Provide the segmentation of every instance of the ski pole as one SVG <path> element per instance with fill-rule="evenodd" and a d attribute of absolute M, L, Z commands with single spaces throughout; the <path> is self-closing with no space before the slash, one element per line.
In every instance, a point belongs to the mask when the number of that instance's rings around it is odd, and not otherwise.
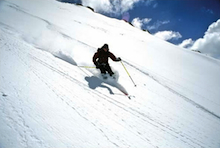
<path fill-rule="evenodd" d="M 77 67 L 86 68 L 95 68 L 97 67 L 89 66 L 79 66 Z"/>
<path fill-rule="evenodd" d="M 133 83 L 136 88 L 136 85 L 129 73 L 124 65 L 122 61 L 120 61 L 125 70 Z"/>

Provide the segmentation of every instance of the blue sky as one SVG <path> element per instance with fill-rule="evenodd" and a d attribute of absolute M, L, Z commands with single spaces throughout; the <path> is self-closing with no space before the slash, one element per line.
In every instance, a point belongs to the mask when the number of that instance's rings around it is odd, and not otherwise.
<path fill-rule="evenodd" d="M 151 5 L 140 4 L 144 2 L 142 2 L 136 6 L 131 10 L 129 12 L 131 19 L 138 17 L 141 19 L 146 18 L 152 18 L 151 22 L 143 26 L 144 29 L 148 29 L 147 26 L 154 25 L 159 21 L 168 23 L 161 25 L 154 29 L 148 30 L 152 33 L 155 33 L 159 31 L 170 30 L 180 33 L 182 37 L 177 40 L 169 40 L 175 44 L 179 43 L 188 38 L 195 40 L 202 37 L 209 26 L 211 24 L 219 19 L 220 19 L 220 0 L 158 0 L 154 0 Z"/>
<path fill-rule="evenodd" d="M 212 41 L 209 36 L 205 36 L 210 32 L 213 33 L 212 29 L 213 30 L 218 31 L 220 28 L 220 0 L 58 0 L 64 2 L 79 3 L 94 8 L 95 12 L 100 13 L 107 16 L 119 19 L 123 18 L 132 23 L 136 28 L 148 30 L 152 34 L 162 39 L 185 48 L 191 48 L 202 51 L 210 45 L 212 45 Z M 215 46 L 213 50 L 218 50 L 218 56 L 220 59 L 220 43 L 218 44 L 220 40 L 220 33 L 215 35 Z"/>

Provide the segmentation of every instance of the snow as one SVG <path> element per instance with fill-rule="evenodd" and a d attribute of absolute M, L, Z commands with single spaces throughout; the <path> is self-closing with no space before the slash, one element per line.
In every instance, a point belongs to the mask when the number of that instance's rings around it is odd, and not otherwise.
<path fill-rule="evenodd" d="M 155 37 L 146 32 L 141 31 L 122 21 L 109 18 L 93 12 L 89 9 L 79 6 L 58 2 L 54 0 L 5 0 L 0 2 L 0 137 L 0 148 L 40 147 L 47 148 L 71 147 L 82 148 L 114 147 L 127 148 L 153 147 L 164 148 L 170 147 L 205 148 L 220 148 L 220 143 L 220 65 L 219 61 L 191 51 L 185 50 Z M 120 62 L 114 62 L 110 60 L 110 64 L 117 75 L 118 80 L 103 80 L 99 78 L 98 70 L 94 68 L 87 68 L 79 66 L 93 67 L 92 58 L 98 47 L 101 47 L 104 43 L 108 43 L 111 52 L 122 59 L 128 74 Z M 124 94 L 121 90 L 128 92 L 130 99 Z M 135 87 L 128 75 L 130 75 L 137 86 Z"/>

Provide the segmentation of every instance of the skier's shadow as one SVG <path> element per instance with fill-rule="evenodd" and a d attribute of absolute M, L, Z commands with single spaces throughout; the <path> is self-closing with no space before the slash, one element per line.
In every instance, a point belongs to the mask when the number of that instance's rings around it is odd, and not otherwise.
<path fill-rule="evenodd" d="M 94 76 L 90 76 L 92 77 L 85 77 L 85 79 L 88 83 L 89 87 L 92 89 L 97 89 L 95 88 L 100 87 L 105 88 L 109 90 L 110 94 L 114 94 L 112 90 L 108 87 L 102 84 L 102 83 L 106 83 L 105 82 Z"/>

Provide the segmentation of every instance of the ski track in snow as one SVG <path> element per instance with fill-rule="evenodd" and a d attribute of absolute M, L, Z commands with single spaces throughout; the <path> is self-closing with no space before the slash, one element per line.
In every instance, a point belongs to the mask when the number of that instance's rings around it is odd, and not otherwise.
<path fill-rule="evenodd" d="M 158 122 L 156 122 L 143 113 L 139 112 L 132 108 L 126 109 L 126 105 L 125 105 L 106 95 L 100 92 L 97 93 L 102 94 L 99 96 L 107 101 L 125 111 L 128 112 L 136 117 L 137 117 L 142 120 L 145 122 L 147 122 L 165 132 L 177 138 L 179 137 L 175 134 L 180 134 L 173 129 L 168 127 L 167 127 L 162 124 Z M 118 147 L 118 145 L 113 142 L 111 142 L 109 138 L 105 134 L 96 124 L 92 122 L 88 119 L 82 115 L 80 113 L 75 107 L 70 104 L 67 100 L 69 100 L 69 97 L 64 94 L 62 94 L 56 93 L 59 91 L 54 88 L 51 88 L 52 84 L 49 84 L 43 79 L 36 72 L 34 72 L 39 78 L 39 79 L 47 85 L 53 92 L 57 94 L 57 96 L 69 106 L 83 118 L 87 121 L 89 122 L 101 131 L 108 140 L 109 141 Z M 32 55 L 29 56 L 34 59 L 34 60 L 47 67 L 51 70 L 57 73 L 58 73 L 74 83 L 76 83 L 80 85 L 82 85 L 82 87 L 86 87 L 86 85 L 79 81 L 68 75 L 67 75 L 61 71 L 39 59 L 37 58 Z M 150 140 L 145 138 L 141 137 L 141 133 L 136 133 L 135 135 L 139 137 L 145 141 L 146 139 L 150 144 Z M 186 139 L 190 141 L 195 143 L 195 142 L 196 141 L 191 141 L 191 138 L 190 137 Z M 198 143 L 196 143 L 199 146 L 202 146 Z M 179 135 L 183 137 L 186 135 Z M 182 141 L 186 143 L 188 142 L 186 141 Z M 142 115 L 139 118 L 138 116 Z M 128 127 L 127 130 L 129 130 Z M 99 94 L 95 94 L 97 95 Z M 103 97 L 104 96 L 106 97 Z"/>
<path fill-rule="evenodd" d="M 189 98 L 179 93 L 175 90 L 166 84 L 161 82 L 158 77 L 157 79 L 156 76 L 153 75 L 149 73 L 138 68 L 130 63 L 126 61 L 122 61 L 125 63 L 135 69 L 139 71 L 149 77 L 153 79 L 153 80 L 169 90 L 171 92 L 177 95 L 185 100 L 198 108 L 199 108 L 205 112 L 206 112 L 214 116 L 219 119 L 220 119 L 220 116 L 219 116 L 216 114 L 210 111 L 201 105 L 195 102 Z M 89 47 L 90 48 L 95 48 L 87 44 L 82 41 L 77 40 L 69 36 L 64 33 L 60 32 L 56 30 L 57 32 L 63 36 L 63 37 L 68 38 L 72 40 L 74 40 L 85 46 Z M 48 50 L 42 49 L 40 50 L 44 50 L 46 51 Z M 161 80 L 164 79 L 166 78 L 161 78 Z M 172 84 L 175 82 L 171 82 Z M 50 25 L 53 26 L 55 25 Z M 50 27 L 53 28 L 55 27 Z M 177 86 L 180 87 L 182 86 Z M 50 24 L 49 22 L 48 24 Z M 169 81 L 168 79 L 167 81 Z M 120 87 L 120 84 L 119 85 Z"/>
<path fill-rule="evenodd" d="M 172 136 L 178 138 L 182 137 L 182 141 L 191 147 L 195 147 L 192 145 L 196 145 L 200 147 L 204 147 L 199 143 L 201 142 L 196 142 L 196 140 L 192 140 L 192 137 L 189 136 L 191 135 L 181 134 L 177 131 L 171 127 L 165 125 L 158 120 L 153 119 L 144 113 L 137 110 L 135 108 L 129 107 L 121 102 L 118 101 L 112 97 L 110 97 L 99 91 L 94 91 L 95 95 L 99 96 L 109 103 L 110 103 L 117 107 L 125 112 L 127 112 L 133 116 L 133 118 L 137 118 L 137 120 L 142 120 L 144 124 L 145 122 L 157 128 L 163 132 Z M 62 93 L 57 89 L 58 88 L 63 88 L 66 86 L 57 86 L 56 85 L 56 89 L 53 84 L 46 79 L 48 78 L 43 78 L 44 76 L 36 70 L 23 60 L 23 59 L 18 55 L 22 53 L 17 53 L 18 57 L 24 62 L 26 66 L 28 66 L 33 73 L 46 85 L 63 101 L 82 117 L 84 119 L 89 122 L 102 133 L 106 138 L 107 139 L 117 147 L 119 146 L 108 138 L 108 137 L 103 130 L 99 128 L 99 126 L 92 122 L 85 116 L 80 113 L 80 108 L 76 108 L 72 103 L 70 97 Z M 87 85 L 83 83 L 53 66 L 48 63 L 29 53 L 28 53 L 28 57 L 32 59 L 38 63 L 46 67 L 50 70 L 58 74 L 67 79 L 73 83 L 77 83 L 80 86 L 89 91 L 89 88 L 87 88 Z M 137 136 L 144 141 L 148 141 L 149 145 L 152 141 L 145 137 L 142 137 L 142 133 L 138 131 L 137 133 L 133 133 L 134 132 L 130 129 L 134 128 L 130 125 L 129 127 L 125 127 L 126 129 Z M 26 140 L 27 141 L 26 137 L 21 133 L 19 133 L 22 138 L 22 143 L 24 143 L 25 144 L 22 144 L 27 146 Z M 31 136 L 32 137 L 39 141 L 39 145 L 43 143 L 37 137 L 30 134 Z M 28 129 L 28 126 L 24 123 L 26 122 L 22 122 L 24 129 Z M 18 117 L 20 117 L 22 121 L 24 121 L 21 115 L 23 113 L 18 113 Z M 29 130 L 25 130 L 24 133 L 28 131 Z M 72 91 L 67 89 L 66 89 L 68 91 Z M 10 123 L 13 122 L 12 120 Z"/>
<path fill-rule="evenodd" d="M 214 116 L 219 119 L 220 119 L 220 116 L 210 111 L 201 105 L 195 102 L 189 98 L 179 93 L 175 90 L 169 86 L 165 83 L 164 83 L 159 80 L 160 78 L 156 78 L 157 77 L 149 73 L 138 68 L 130 63 L 126 61 L 122 61 L 124 62 L 128 65 L 144 74 L 149 77 L 153 79 L 153 80 L 169 90 L 171 92 L 179 96 L 185 100 L 198 108 L 199 108 L 205 112 L 206 112 Z M 64 37 L 69 39 L 74 40 L 85 46 L 89 47 L 90 48 L 95 48 L 91 46 L 82 41 L 80 41 L 69 36 L 64 33 L 60 32 L 57 30 L 52 30 L 58 32 L 60 34 Z M 56 26 L 49 23 L 47 24 L 50 24 L 51 28 L 57 28 L 52 26 Z M 40 49 L 43 50 L 48 51 L 45 49 Z M 166 79 L 165 78 L 161 78 L 162 81 L 162 79 Z M 175 82 L 171 82 L 172 84 Z M 182 86 L 177 86 L 180 87 Z M 169 81 L 168 79 L 167 81 Z M 120 87 L 120 84 L 119 85 Z"/>
<path fill-rule="evenodd" d="M 19 119 L 18 119 L 19 121 L 14 120 L 14 119 L 7 115 L 7 113 L 4 113 L 4 109 L 3 108 L 3 112 L 8 120 L 8 123 L 7 121 L 9 127 L 16 130 L 20 136 L 18 137 L 21 139 L 21 143 L 23 146 L 24 147 L 30 147 L 27 142 L 28 142 L 27 139 L 28 135 L 31 137 L 36 139 L 37 142 L 38 140 L 41 145 L 38 147 L 46 147 L 41 144 L 42 143 L 35 135 L 29 134 L 28 134 L 28 130 L 31 132 L 29 129 L 28 125 L 25 124 L 25 121 L 23 117 L 23 112 L 21 107 L 21 111 L 18 111 L 12 104 L 12 112 L 16 114 Z M 17 53 L 15 52 L 23 63 L 28 67 L 29 67 L 32 72 L 49 88 L 63 101 L 82 117 L 84 119 L 89 122 L 91 121 L 88 119 L 79 112 L 70 102 L 71 102 L 70 98 L 64 94 L 62 94 L 55 88 L 53 88 L 53 84 L 50 83 L 46 81 L 45 80 L 42 75 L 42 74 L 38 72 L 25 61 L 18 55 L 21 53 Z M 59 70 L 50 65 L 43 61 L 30 54 L 28 54 L 29 57 L 34 59 L 37 62 L 41 64 L 54 72 L 55 72 L 66 78 L 74 83 L 82 84 L 82 83 L 73 78 Z M 18 88 L 14 88 L 14 91 L 18 98 L 19 98 Z M 20 131 L 13 125 L 18 125 L 19 127 L 19 129 L 24 129 L 24 131 Z M 91 124 L 98 128 L 95 124 L 91 122 Z M 106 135 L 104 136 L 110 141 Z M 104 134 L 100 128 L 99 130 Z M 20 102 L 23 100 L 19 99 Z M 83 85 L 84 87 L 86 86 L 84 85 Z M 19 103 L 22 104 L 24 103 Z"/>
<path fill-rule="evenodd" d="M 59 91 L 59 88 L 63 88 L 71 94 L 71 90 L 69 90 L 63 86 L 54 86 L 53 83 L 48 81 L 49 78 L 44 78 L 44 74 L 40 73 L 33 67 L 23 59 L 20 55 L 23 54 L 52 71 L 67 79 L 73 83 L 75 83 L 82 87 L 87 91 L 90 92 L 90 88 L 84 83 L 74 78 L 63 71 L 63 68 L 58 65 L 59 69 L 50 64 L 46 61 L 42 60 L 30 53 L 21 53 L 24 52 L 20 50 L 15 52 L 14 52 L 27 67 L 46 85 L 56 94 L 58 98 L 59 98 L 74 110 L 80 116 L 95 127 L 96 129 L 100 131 L 107 140 L 117 147 L 119 147 L 119 145 L 113 142 L 109 137 L 97 124 L 93 122 L 87 117 L 81 113 L 80 108 L 75 106 L 72 101 L 70 97 L 66 95 Z M 144 123 L 150 124 L 150 125 L 167 134 L 178 139 L 180 138 L 181 141 L 191 147 L 204 147 L 200 144 L 201 141 L 196 142 L 197 140 L 192 137 L 188 134 L 184 133 L 182 134 L 178 130 L 168 126 L 161 122 L 136 109 L 121 102 L 116 99 L 101 92 L 101 91 L 96 90 L 91 93 L 98 96 L 103 99 L 107 102 L 117 107 L 124 112 L 126 112 L 133 116 L 132 119 L 140 120 Z M 18 120 L 23 122 L 15 123 L 18 122 L 9 117 L 11 116 L 7 116 L 10 124 L 11 122 L 10 128 L 12 128 L 14 124 L 20 125 L 24 131 L 22 132 L 18 131 L 20 136 L 21 142 L 24 147 L 28 147 L 27 135 L 39 143 L 39 147 L 41 146 L 46 147 L 41 140 L 37 136 L 32 133 L 32 131 L 26 123 L 23 117 L 22 109 L 19 111 L 12 107 L 13 112 L 18 115 Z M 133 125 L 129 125 L 124 127 L 133 134 L 138 137 L 144 141 L 148 141 L 149 144 L 153 145 L 150 139 L 144 137 L 142 132 L 133 130 Z M 143 73 L 151 78 L 158 83 L 166 87 L 162 84 L 156 79 L 152 76 L 145 72 L 141 71 Z M 128 65 L 140 71 L 137 67 L 136 67 L 126 62 L 124 62 Z M 13 88 L 17 95 L 19 95 L 17 88 Z M 180 95 L 181 98 L 181 94 L 176 93 L 176 95 Z M 118 123 L 123 126 L 125 124 Z M 13 47 L 8 47 L 9 50 Z M 73 96 L 71 97 L 78 98 Z M 127 121 L 122 121 L 125 122 Z"/>
<path fill-rule="evenodd" d="M 171 92 L 179 96 L 198 108 L 199 108 L 205 112 L 206 112 L 214 116 L 219 119 L 220 119 L 220 116 L 210 111 L 201 105 L 195 102 L 189 98 L 179 93 L 169 86 L 167 84 L 163 83 L 157 78 L 153 75 L 149 73 L 138 68 L 130 63 L 126 61 L 122 61 L 124 62 L 128 65 L 135 69 L 136 69 L 147 76 L 151 78 L 156 82 L 160 84 L 164 87 L 168 89 Z M 18 9 L 20 11 L 34 17 L 48 24 L 48 29 L 49 29 L 58 33 L 65 38 L 72 40 L 74 40 L 79 43 L 90 48 L 94 48 L 93 46 L 89 45 L 86 43 L 82 41 L 75 39 L 72 37 L 60 31 L 57 31 L 60 29 L 58 29 L 59 27 L 42 18 L 35 16 L 19 9 L 18 8 L 20 7 L 15 5 L 16 7 L 13 9 Z M 41 47 L 35 47 L 41 50 L 47 51 L 47 49 L 39 48 Z M 81 22 L 76 21 L 79 23 Z M 92 27 L 91 24 L 90 26 Z M 161 78 L 164 79 L 166 78 Z M 170 82 L 173 83 L 175 82 Z M 182 86 L 177 86 L 180 87 Z M 56 56 L 55 54 L 54 56 Z M 62 60 L 64 60 L 63 58 Z M 68 62 L 67 60 L 66 62 Z M 71 62 L 70 64 L 72 64 Z M 59 59 L 59 56 L 58 57 Z M 120 87 L 120 84 L 119 85 Z"/>
<path fill-rule="evenodd" d="M 34 74 L 55 96 L 57 99 L 64 103 L 84 120 L 96 129 L 111 145 L 111 147 L 139 147 L 145 144 L 149 147 L 164 147 L 160 142 L 166 137 L 167 142 L 165 147 L 173 147 L 177 143 L 192 148 L 203 148 L 216 146 L 216 139 L 208 143 L 204 142 L 204 137 L 205 129 L 197 130 L 202 127 L 194 129 L 190 127 L 187 131 L 183 131 L 180 127 L 184 127 L 187 121 L 179 121 L 180 125 L 172 126 L 167 122 L 162 121 L 158 116 L 153 116 L 148 112 L 142 108 L 136 107 L 142 103 L 138 97 L 132 100 L 128 100 L 126 97 L 118 95 L 111 95 L 100 89 L 90 89 L 84 79 L 77 78 L 78 75 L 91 76 L 91 75 L 88 71 L 66 63 L 61 60 L 54 57 L 47 53 L 45 49 L 38 47 L 41 51 L 34 48 L 35 45 L 28 45 L 20 41 L 13 36 L 15 34 L 7 32 L 13 28 L 1 23 L 0 24 L 4 29 L 0 29 L 0 31 L 5 33 L 5 36 L 0 35 L 1 50 L 10 58 L 10 54 L 14 57 L 18 58 L 20 63 L 30 71 L 26 71 L 32 78 Z M 5 92 L 6 88 L 0 88 L 1 94 L 0 98 L 3 104 L 0 104 L 0 110 L 3 114 L 7 127 L 17 132 L 21 147 L 31 147 L 33 143 L 37 147 L 50 147 L 50 144 L 47 144 L 46 138 L 37 134 L 33 127 L 26 121 L 27 115 L 26 111 L 31 110 L 31 106 L 28 106 L 31 101 L 21 95 L 23 90 L 16 87 L 15 82 L 8 82 L 12 88 L 12 92 Z M 198 108 L 212 117 L 205 116 L 204 121 L 208 120 L 213 117 L 216 124 L 218 124 L 220 118 L 219 116 L 193 101 L 189 98 L 178 92 L 167 84 L 163 78 L 158 75 L 154 75 L 149 72 L 143 71 L 137 67 L 126 61 L 124 61 L 130 69 L 135 69 L 148 77 L 178 97 L 183 99 L 194 107 L 191 108 Z M 58 33 L 65 38 L 79 42 L 82 46 L 93 47 L 62 32 L 62 29 L 48 21 L 39 17 L 28 13 L 18 6 L 11 3 L 9 7 L 38 19 L 46 23 L 48 29 Z M 139 138 L 135 141 L 127 141 L 134 138 L 123 137 L 123 133 L 118 132 L 118 135 L 114 133 L 111 128 L 105 125 L 107 121 L 111 122 L 124 129 L 125 134 Z M 49 73 L 55 75 L 66 83 L 58 83 L 54 86 L 54 82 L 50 76 L 40 71 L 40 68 L 44 68 Z M 94 118 L 89 112 L 100 112 L 100 114 L 106 121 L 101 121 L 101 117 Z M 162 111 L 156 108 L 160 106 L 156 105 L 149 110 L 159 114 L 162 116 Z M 47 122 L 46 130 L 48 133 L 57 131 Z M 80 92 L 73 92 L 73 88 L 84 89 L 85 94 L 80 94 Z M 170 122 L 176 121 L 181 118 L 169 116 L 164 114 L 168 118 L 172 120 Z M 46 118 L 40 115 L 36 119 L 33 117 L 28 117 L 38 122 L 40 118 Z M 86 95 L 91 96 L 92 101 L 91 104 L 87 104 L 88 99 Z M 203 118 L 203 113 L 197 114 L 195 112 L 194 116 L 200 116 L 197 118 Z M 71 74 L 68 69 L 71 68 L 75 72 Z M 1 79 L 5 82 L 9 81 L 2 77 Z M 65 141 L 59 141 L 65 145 Z M 66 85 L 67 82 L 71 87 L 66 86 Z M 14 99 L 16 102 L 9 102 Z M 103 110 L 106 114 L 101 114 Z M 105 31 L 104 29 L 100 28 L 100 30 Z M 81 95 L 86 97 L 81 97 Z"/>
<path fill-rule="evenodd" d="M 156 82 L 158 83 L 169 90 L 171 92 L 177 95 L 185 100 L 196 107 L 209 114 L 219 119 L 220 119 L 220 116 L 219 116 L 216 114 L 210 111 L 201 105 L 195 102 L 189 98 L 179 93 L 175 90 L 166 84 L 161 82 L 159 79 L 160 78 L 157 78 L 153 75 L 138 68 L 128 62 L 124 61 L 126 64 L 139 71 L 152 79 Z M 162 78 L 160 79 L 164 79 L 166 78 Z M 175 82 L 170 82 L 173 83 Z M 167 81 L 169 81 L 168 79 Z M 181 87 L 180 85 L 179 87 Z"/>
<path fill-rule="evenodd" d="M 38 72 L 35 68 L 30 66 L 24 59 L 18 55 L 22 53 L 16 53 L 20 59 L 36 76 L 56 94 L 58 98 L 59 98 L 63 101 L 75 111 L 80 116 L 84 119 L 89 122 L 103 134 L 106 139 L 112 143 L 117 147 L 120 147 L 110 139 L 101 128 L 94 123 L 92 122 L 78 111 L 80 109 L 76 109 L 72 103 L 71 98 L 60 92 L 59 91 L 58 89 L 53 87 L 53 84 L 47 81 L 46 80 L 41 73 Z M 82 86 L 83 87 L 88 90 L 90 90 L 91 89 L 87 88 L 87 85 L 70 76 L 62 71 L 58 69 L 36 57 L 28 53 L 28 54 L 27 56 L 34 60 L 38 63 L 46 67 L 52 71 L 59 74 L 72 82 Z M 29 135 L 27 131 L 28 130 L 23 130 L 24 134 L 17 130 L 16 130 L 19 134 L 22 139 L 22 142 L 21 142 L 24 147 L 28 147 L 27 140 L 27 138 L 25 138 Z M 26 125 L 22 116 L 23 116 L 21 112 L 15 111 L 22 122 L 22 129 L 26 129 L 30 128 Z M 8 116 L 6 117 L 10 119 L 9 122 L 10 124 L 11 122 L 11 127 L 12 129 L 13 125 L 20 124 L 20 122 L 18 123 Z M 42 145 L 42 143 L 37 136 L 33 135 L 30 136 L 34 138 L 41 144 L 39 147 L 46 147 Z M 96 92 L 95 94 L 103 98 L 103 96 L 107 97 L 106 95 L 100 92 Z M 60 86 L 59 88 L 64 88 L 64 86 Z M 15 90 L 13 91 L 17 92 L 18 90 L 14 88 Z M 66 90 L 70 92 L 72 90 Z M 23 53 L 23 54 L 27 54 L 27 53 Z M 20 94 L 18 93 L 17 93 L 18 95 Z"/>
<path fill-rule="evenodd" d="M 0 96 L 1 100 L 3 100 L 3 106 L 1 103 L 0 108 L 0 109 L 5 117 L 7 125 L 10 129 L 12 129 L 17 132 L 19 136 L 18 136 L 20 143 L 22 146 L 23 147 L 30 147 L 33 145 L 31 144 L 32 142 L 38 147 L 49 147 L 43 143 L 45 142 L 41 140 L 41 138 L 36 135 L 26 122 L 26 120 L 24 116 L 24 112 L 25 113 L 22 107 L 24 104 L 23 100 L 17 98 L 20 98 L 21 90 L 21 88 L 16 88 L 16 87 L 12 85 L 12 90 L 15 95 L 14 96 L 6 95 L 7 94 Z M 6 46 L 9 50 L 9 51 L 11 54 L 19 56 L 19 54 L 15 52 L 11 52 L 13 49 L 12 45 L 6 43 L 1 47 Z M 17 106 L 8 100 L 9 96 L 12 99 L 18 100 L 16 102 Z M 8 81 L 3 79 L 5 78 L 4 77 L 1 78 L 6 82 Z M 10 115 L 12 115 L 16 118 L 14 118 Z M 7 109 L 7 113 L 6 111 Z"/>
<path fill-rule="evenodd" d="M 3 111 L 4 115 L 7 121 L 7 126 L 12 129 L 16 131 L 19 135 L 18 137 L 21 145 L 23 146 L 21 147 L 31 147 L 30 141 L 33 141 L 37 147 L 47 147 L 41 139 L 36 135 L 34 133 L 31 128 L 30 128 L 28 124 L 26 124 L 24 116 L 24 112 L 22 108 L 16 108 L 12 105 L 11 105 L 9 101 L 8 111 L 9 109 L 11 113 L 11 114 L 15 115 L 17 118 L 15 119 L 8 115 L 4 112 L 4 108 Z M 15 99 L 20 96 L 19 95 L 17 88 L 14 88 L 15 95 L 16 94 L 17 94 L 16 98 L 13 99 Z M 19 100 L 21 105 L 23 104 L 22 100 L 20 98 Z M 7 100 L 3 100 L 6 102 L 7 102 Z M 22 130 L 22 131 L 20 130 L 21 128 Z"/>
<path fill-rule="evenodd" d="M 214 116 L 219 119 L 220 119 L 220 116 L 219 116 L 212 112 L 207 109 L 201 105 L 195 102 L 189 98 L 179 93 L 172 88 L 166 84 L 163 83 L 157 78 L 153 75 L 138 68 L 130 63 L 126 61 L 124 61 L 126 64 L 141 72 L 151 78 L 156 82 L 160 84 L 166 88 L 171 92 L 179 96 L 198 108 L 199 108 L 205 112 L 206 112 Z M 19 6 L 16 5 L 11 3 L 10 7 L 31 16 L 44 22 L 48 25 L 48 29 L 49 29 L 58 33 L 65 38 L 72 40 L 74 40 L 80 43 L 85 46 L 89 47 L 90 48 L 95 48 L 82 41 L 80 41 L 58 30 L 63 30 L 54 24 L 44 19 L 39 17 L 26 12 L 27 11 L 22 10 Z M 48 50 L 39 47 L 35 47 L 42 50 L 46 51 Z M 82 22 L 80 22 L 75 20 L 75 22 L 80 23 Z M 92 27 L 92 28 L 94 27 L 88 24 L 86 24 Z M 173 83 L 175 82 L 170 82 Z M 179 87 L 181 87 L 180 85 Z"/>

